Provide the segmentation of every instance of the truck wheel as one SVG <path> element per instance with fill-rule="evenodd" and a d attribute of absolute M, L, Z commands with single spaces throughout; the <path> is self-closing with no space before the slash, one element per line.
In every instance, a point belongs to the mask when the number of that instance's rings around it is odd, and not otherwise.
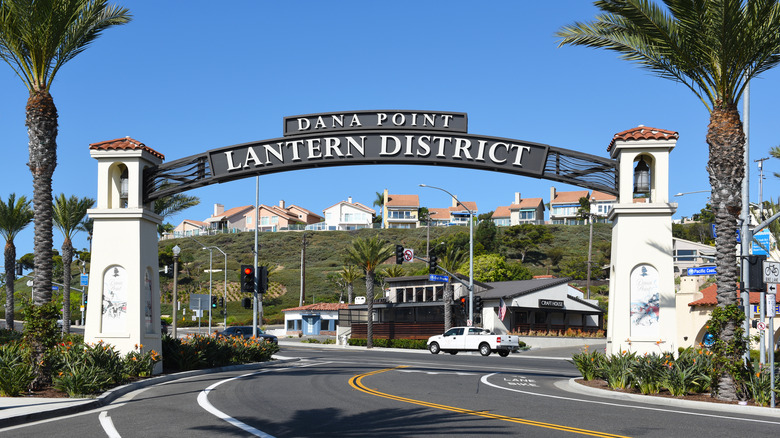
<path fill-rule="evenodd" d="M 434 342 L 430 344 L 428 348 L 431 353 L 434 354 L 438 354 L 440 351 L 440 347 L 438 343 Z"/>
<path fill-rule="evenodd" d="M 454 355 L 455 355 L 459 352 L 456 350 L 451 350 L 450 349 L 449 354 Z"/>
<path fill-rule="evenodd" d="M 488 356 L 491 354 L 491 350 L 490 345 L 486 343 L 482 343 L 479 347 L 479 351 L 482 356 Z"/>
<path fill-rule="evenodd" d="M 498 352 L 499 356 L 503 357 L 507 357 L 509 354 L 510 353 L 509 350 L 501 350 Z"/>

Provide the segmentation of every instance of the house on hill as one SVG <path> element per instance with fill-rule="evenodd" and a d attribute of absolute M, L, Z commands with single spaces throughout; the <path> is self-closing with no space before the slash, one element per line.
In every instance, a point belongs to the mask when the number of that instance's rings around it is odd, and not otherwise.
<path fill-rule="evenodd" d="M 529 223 L 532 224 L 543 224 L 545 207 L 542 198 L 529 198 L 523 199 L 518 191 L 514 193 L 514 202 L 508 206 L 500 206 L 495 209 L 491 219 L 497 226 L 510 226 Z"/>

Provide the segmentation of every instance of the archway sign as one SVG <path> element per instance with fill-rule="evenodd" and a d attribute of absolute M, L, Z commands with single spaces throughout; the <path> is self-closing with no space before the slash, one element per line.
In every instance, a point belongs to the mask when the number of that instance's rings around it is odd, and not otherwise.
<path fill-rule="evenodd" d="M 677 207 L 668 200 L 668 156 L 676 144 L 678 133 L 640 126 L 614 135 L 608 149 L 611 159 L 526 141 L 469 134 L 466 113 L 430 111 L 381 110 L 315 114 L 285 117 L 282 137 L 214 149 L 164 164 L 164 155 L 129 137 L 90 144 L 90 155 L 98 161 L 97 206 L 87 212 L 94 221 L 85 342 L 106 342 L 124 353 L 137 349 L 161 351 L 160 328 L 160 300 L 157 226 L 163 219 L 153 212 L 151 200 L 207 185 L 278 172 L 330 166 L 382 164 L 439 165 L 495 171 L 556 181 L 617 195 L 618 200 L 608 215 L 613 225 L 607 339 L 607 354 L 627 350 L 639 352 L 675 351 L 681 342 L 677 337 L 671 230 L 671 217 Z M 635 200 L 634 163 L 640 163 L 649 183 L 649 196 Z"/>
<path fill-rule="evenodd" d="M 593 189 L 617 195 L 617 161 L 579 152 L 526 141 L 469 134 L 466 113 L 450 112 L 395 110 L 381 110 L 314 114 L 284 117 L 283 137 L 219 148 L 147 169 L 144 173 L 144 202 L 207 185 L 278 172 L 330 166 L 378 164 L 437 165 L 487 170 L 546 179 Z"/>

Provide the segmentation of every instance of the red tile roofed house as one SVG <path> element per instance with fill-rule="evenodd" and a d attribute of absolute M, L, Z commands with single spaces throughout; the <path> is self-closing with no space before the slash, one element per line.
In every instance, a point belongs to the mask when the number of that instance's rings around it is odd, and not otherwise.
<path fill-rule="evenodd" d="M 342 303 L 317 303 L 281 310 L 285 315 L 285 329 L 287 335 L 326 335 L 335 336 L 336 334 L 339 310 L 348 308 L 348 304 Z"/>
<path fill-rule="evenodd" d="M 420 206 L 418 195 L 389 195 L 386 188 L 383 193 L 384 202 L 383 209 L 383 228 L 405 228 L 403 229 L 416 228 L 419 226 L 418 217 L 418 213 Z"/>
<path fill-rule="evenodd" d="M 209 224 L 205 222 L 201 221 L 193 220 L 189 219 L 185 219 L 177 226 L 173 230 L 173 238 L 178 238 L 190 236 L 197 236 L 205 232 L 208 228 Z"/>
<path fill-rule="evenodd" d="M 590 196 L 590 212 L 598 216 L 592 219 L 596 222 L 600 222 L 604 223 L 608 222 L 607 216 L 613 207 L 617 202 L 617 196 L 594 190 Z"/>
<path fill-rule="evenodd" d="M 306 230 L 354 230 L 366 228 L 372 228 L 373 220 L 375 213 L 373 209 L 357 202 L 353 203 L 350 196 L 347 201 L 342 201 L 323 210 L 325 221 L 306 226 Z"/>
<path fill-rule="evenodd" d="M 510 226 L 528 223 L 535 224 L 544 224 L 544 212 L 545 208 L 542 198 L 532 198 L 522 199 L 519 192 L 515 192 L 515 196 L 514 203 L 508 206 L 500 206 L 496 208 L 491 218 L 497 226 Z"/>
<path fill-rule="evenodd" d="M 579 199 L 583 197 L 589 198 L 589 193 L 587 190 L 579 191 L 557 192 L 555 188 L 551 186 L 550 193 L 550 223 L 555 224 L 562 224 L 569 225 L 585 223 L 584 219 L 579 215 L 580 204 Z"/>
<path fill-rule="evenodd" d="M 717 305 L 717 284 L 712 284 L 703 289 L 699 290 L 706 277 L 702 276 L 682 276 L 680 280 L 680 289 L 676 295 L 676 317 L 678 329 L 677 345 L 681 347 L 697 346 L 701 343 L 706 332 L 706 326 L 711 316 L 712 311 Z M 760 292 L 749 292 L 750 311 L 751 319 L 758 319 L 758 305 L 760 301 Z M 775 330 L 780 326 L 780 312 L 774 319 Z M 757 344 L 752 344 L 751 348 L 758 348 Z M 757 334 L 751 328 L 751 335 Z M 739 287 L 736 294 L 741 295 Z M 779 340 L 776 332 L 775 341 Z"/>
<path fill-rule="evenodd" d="M 446 226 L 450 224 L 450 213 L 448 208 L 428 208 L 428 212 L 430 217 L 430 222 L 432 226 Z"/>
<path fill-rule="evenodd" d="M 278 206 L 274 205 L 270 206 L 260 205 L 257 214 L 259 218 L 258 230 L 263 231 L 303 230 L 306 225 L 310 223 L 317 223 L 322 221 L 322 217 L 316 215 L 305 209 L 293 205 L 287 209 L 283 200 Z M 246 223 L 247 229 L 254 229 L 255 210 L 253 209 L 245 214 Z"/>
<path fill-rule="evenodd" d="M 223 232 L 221 233 L 247 231 L 245 220 L 245 214 L 249 211 L 253 210 L 254 206 L 250 205 L 249 206 L 235 207 L 225 211 L 223 204 L 214 204 L 214 214 L 203 222 L 209 223 L 209 232 Z"/>

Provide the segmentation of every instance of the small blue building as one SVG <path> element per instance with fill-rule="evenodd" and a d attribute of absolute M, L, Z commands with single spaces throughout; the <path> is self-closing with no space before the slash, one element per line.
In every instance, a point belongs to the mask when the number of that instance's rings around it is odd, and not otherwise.
<path fill-rule="evenodd" d="M 285 326 L 287 335 L 328 335 L 335 336 L 338 319 L 339 309 L 348 309 L 348 304 L 340 303 L 317 303 L 298 307 L 285 309 L 281 310 L 285 315 Z"/>

